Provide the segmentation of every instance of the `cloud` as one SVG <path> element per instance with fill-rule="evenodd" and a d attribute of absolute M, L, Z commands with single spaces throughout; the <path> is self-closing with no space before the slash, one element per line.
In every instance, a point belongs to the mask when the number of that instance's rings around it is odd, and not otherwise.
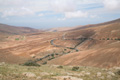
<path fill-rule="evenodd" d="M 58 20 L 64 20 L 72 18 L 74 18 L 87 17 L 88 15 L 88 13 L 87 12 L 83 12 L 79 10 L 77 10 L 77 2 L 79 2 L 79 0 L 52 0 L 50 3 L 51 9 L 56 12 L 64 14 L 65 17 L 63 18 L 58 18 Z"/>
<path fill-rule="evenodd" d="M 74 0 L 52 0 L 50 3 L 50 5 L 53 11 L 60 12 L 71 12 L 76 10 L 76 1 Z"/>
<path fill-rule="evenodd" d="M 9 16 L 20 16 L 29 15 L 33 15 L 35 13 L 31 10 L 27 8 L 23 7 L 21 8 L 12 8 L 8 10 L 3 11 L 2 13 L 3 15 L 2 16 L 3 18 Z"/>
<path fill-rule="evenodd" d="M 0 0 L 0 5 L 1 5 L 0 9 L 0 13 L 2 13 L 2 17 L 15 16 L 19 16 L 32 15 L 34 15 L 32 14 L 37 15 L 37 13 L 39 13 L 43 11 L 52 11 L 62 14 L 64 14 L 65 18 L 74 18 L 85 17 L 89 14 L 86 13 L 88 12 L 84 10 L 85 12 L 84 11 L 83 13 L 83 8 L 87 8 L 85 7 L 89 6 L 85 4 L 91 4 L 101 2 L 97 0 Z M 43 16 L 43 14 L 39 14 L 38 16 Z"/>
<path fill-rule="evenodd" d="M 104 0 L 103 3 L 105 8 L 109 10 L 120 10 L 120 0 Z"/>
<path fill-rule="evenodd" d="M 59 18 L 56 20 L 61 21 L 63 21 L 67 19 L 65 18 Z"/>
<path fill-rule="evenodd" d="M 73 12 L 65 12 L 65 17 L 68 18 L 77 18 L 84 17 L 84 18 L 88 16 L 88 13 L 86 12 L 79 11 L 75 11 Z"/>
<path fill-rule="evenodd" d="M 95 18 L 95 16 L 91 16 L 92 14 L 96 15 L 101 14 L 106 14 L 104 13 L 108 14 L 110 10 L 112 14 L 112 10 L 113 12 L 117 12 L 118 13 L 120 9 L 120 0 L 0 0 L 0 16 L 4 17 L 13 16 L 22 16 L 31 15 L 35 15 L 39 16 L 48 15 L 47 13 L 45 14 L 39 14 L 39 15 L 37 14 L 45 11 L 52 11 L 48 14 L 51 15 L 61 14 L 65 16 L 64 18 L 60 16 L 56 16 L 60 19 L 58 20 L 63 20 L 71 18 L 82 18 L 80 17 L 84 18 L 90 16 Z"/>
<path fill-rule="evenodd" d="M 0 0 L 0 12 L 2 15 L 1 14 L 2 17 L 15 16 L 19 16 L 32 15 L 38 13 L 36 12 L 46 11 L 44 10 L 49 10 L 49 0 L 44 0 L 46 1 L 40 0 Z"/>
<path fill-rule="evenodd" d="M 85 18 L 89 16 L 87 12 L 77 11 L 73 11 L 75 12 L 65 12 L 64 14 L 64 18 L 58 18 L 57 20 L 61 21 L 62 19 L 62 21 L 67 19 L 76 18 Z"/>
<path fill-rule="evenodd" d="M 44 15 L 42 12 L 41 14 L 37 15 L 41 17 L 41 16 L 45 16 Z"/>
<path fill-rule="evenodd" d="M 90 15 L 90 18 L 101 18 L 97 15 Z"/>

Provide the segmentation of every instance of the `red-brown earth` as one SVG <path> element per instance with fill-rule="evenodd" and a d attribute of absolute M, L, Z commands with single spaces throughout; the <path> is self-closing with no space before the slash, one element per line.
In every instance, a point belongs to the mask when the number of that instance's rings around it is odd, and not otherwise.
<path fill-rule="evenodd" d="M 15 63 L 19 64 L 22 63 L 26 62 L 28 60 L 34 60 L 45 57 L 44 58 L 43 62 L 44 61 L 47 61 L 48 64 L 67 65 L 73 65 L 90 66 L 103 67 L 107 67 L 120 66 L 120 23 L 120 19 L 117 20 L 99 24 L 83 26 L 79 28 L 79 27 L 64 31 L 60 32 L 53 32 L 41 31 L 32 29 L 31 32 L 24 32 L 24 33 L 20 31 L 14 32 L 15 31 L 10 32 L 8 29 L 7 31 L 2 27 L 2 30 L 0 27 L 0 62 Z M 57 54 L 66 53 L 53 58 L 55 59 L 48 60 L 48 57 L 46 57 L 45 56 L 53 54 Z M 4 36 L 3 33 L 3 29 L 4 30 Z M 7 27 L 9 27 L 8 24 Z M 37 62 L 40 63 L 40 61 Z M 15 29 L 17 28 L 16 26 Z M 5 31 L 7 32 L 6 34 Z"/>

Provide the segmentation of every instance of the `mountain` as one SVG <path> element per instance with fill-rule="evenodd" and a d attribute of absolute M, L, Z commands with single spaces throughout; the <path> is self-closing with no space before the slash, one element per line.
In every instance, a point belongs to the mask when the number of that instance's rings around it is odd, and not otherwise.
<path fill-rule="evenodd" d="M 65 65 L 74 65 L 89 66 L 104 67 L 108 67 L 119 66 L 120 64 L 120 33 L 119 35 L 120 29 L 120 19 L 118 19 L 116 20 L 99 24 L 87 27 L 88 28 L 77 28 L 77 30 L 70 31 L 66 33 L 66 39 L 77 38 L 75 39 L 82 37 L 80 36 L 87 38 L 91 38 L 94 40 L 87 40 L 83 41 L 80 45 L 78 41 L 79 46 L 77 46 L 78 52 L 74 52 L 70 54 L 65 55 L 55 59 L 49 62 L 50 64 Z M 62 44 L 64 44 L 63 42 Z"/>
<path fill-rule="evenodd" d="M 4 24 L 0 24 L 0 34 L 9 34 L 10 35 L 11 34 L 16 35 L 21 34 L 32 33 L 36 33 L 40 31 L 40 30 L 35 29 L 26 27 L 17 27 Z"/>
<path fill-rule="evenodd" d="M 120 18 L 112 21 L 110 21 L 98 24 L 91 24 L 83 26 L 82 26 L 72 29 L 73 30 L 83 29 L 93 27 L 98 27 L 104 25 L 102 26 L 107 25 L 117 23 L 119 23 L 120 22 Z"/>
<path fill-rule="evenodd" d="M 64 27 L 52 28 L 45 31 L 53 32 L 66 31 L 75 29 L 79 27 L 83 27 L 82 26 L 79 26 L 75 27 Z"/>

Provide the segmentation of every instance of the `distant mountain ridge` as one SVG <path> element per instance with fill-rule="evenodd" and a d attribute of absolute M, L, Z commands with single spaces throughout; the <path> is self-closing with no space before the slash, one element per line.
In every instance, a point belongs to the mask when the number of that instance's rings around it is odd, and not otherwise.
<path fill-rule="evenodd" d="M 105 22 L 103 23 L 95 24 L 91 24 L 83 26 L 78 27 L 70 30 L 70 31 L 75 30 L 88 28 L 93 27 L 98 27 L 104 25 L 116 23 L 119 23 L 120 22 L 120 18 L 115 20 Z"/>
<path fill-rule="evenodd" d="M 21 34 L 32 33 L 36 33 L 42 31 L 40 30 L 39 30 L 27 27 L 20 27 L 12 26 L 4 24 L 1 24 L 0 22 L 0 34 L 11 34 L 16 35 Z"/>

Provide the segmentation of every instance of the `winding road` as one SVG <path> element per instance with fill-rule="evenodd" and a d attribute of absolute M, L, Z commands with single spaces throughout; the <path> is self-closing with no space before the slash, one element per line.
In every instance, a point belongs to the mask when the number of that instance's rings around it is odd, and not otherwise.
<path fill-rule="evenodd" d="M 80 41 L 77 45 L 76 44 L 74 48 L 70 47 L 62 47 L 64 46 L 54 44 L 54 41 L 58 39 L 56 38 L 57 39 L 53 39 L 50 41 L 51 45 L 53 45 L 55 47 L 61 47 L 73 50 L 75 50 L 76 52 L 80 51 L 76 48 L 85 41 L 88 39 L 82 39 L 84 40 L 78 39 L 66 39 L 65 36 L 67 33 L 64 33 L 62 37 L 62 40 L 79 40 Z"/>
<path fill-rule="evenodd" d="M 83 38 L 79 38 L 79 39 L 66 39 L 65 36 L 68 33 L 65 33 L 62 35 L 62 40 L 79 40 L 80 42 L 74 46 L 74 48 L 71 47 L 65 47 L 60 45 L 56 45 L 56 44 L 54 44 L 54 41 L 59 39 L 58 38 L 53 39 L 50 42 L 51 45 L 53 45 L 54 47 L 63 47 L 65 51 L 65 49 L 71 49 L 71 51 L 70 52 L 76 51 L 75 52 L 78 52 L 79 50 L 76 48 L 85 42 L 85 41 L 89 39 L 85 38 L 83 39 Z M 38 61 L 41 61 L 45 63 L 46 62 L 47 63 L 47 61 L 54 59 L 55 57 L 53 57 L 53 55 L 58 55 L 61 56 L 67 53 L 58 53 L 56 54 L 56 53 L 52 53 L 52 54 L 47 55 L 43 57 L 35 60 L 34 62 L 38 62 Z M 45 62 L 43 60 L 46 59 Z M 52 56 L 52 58 L 49 57 Z M 91 38 L 91 39 L 93 39 Z M 47 58 L 49 58 L 47 59 Z M 90 39 L 90 38 L 89 38 Z"/>

